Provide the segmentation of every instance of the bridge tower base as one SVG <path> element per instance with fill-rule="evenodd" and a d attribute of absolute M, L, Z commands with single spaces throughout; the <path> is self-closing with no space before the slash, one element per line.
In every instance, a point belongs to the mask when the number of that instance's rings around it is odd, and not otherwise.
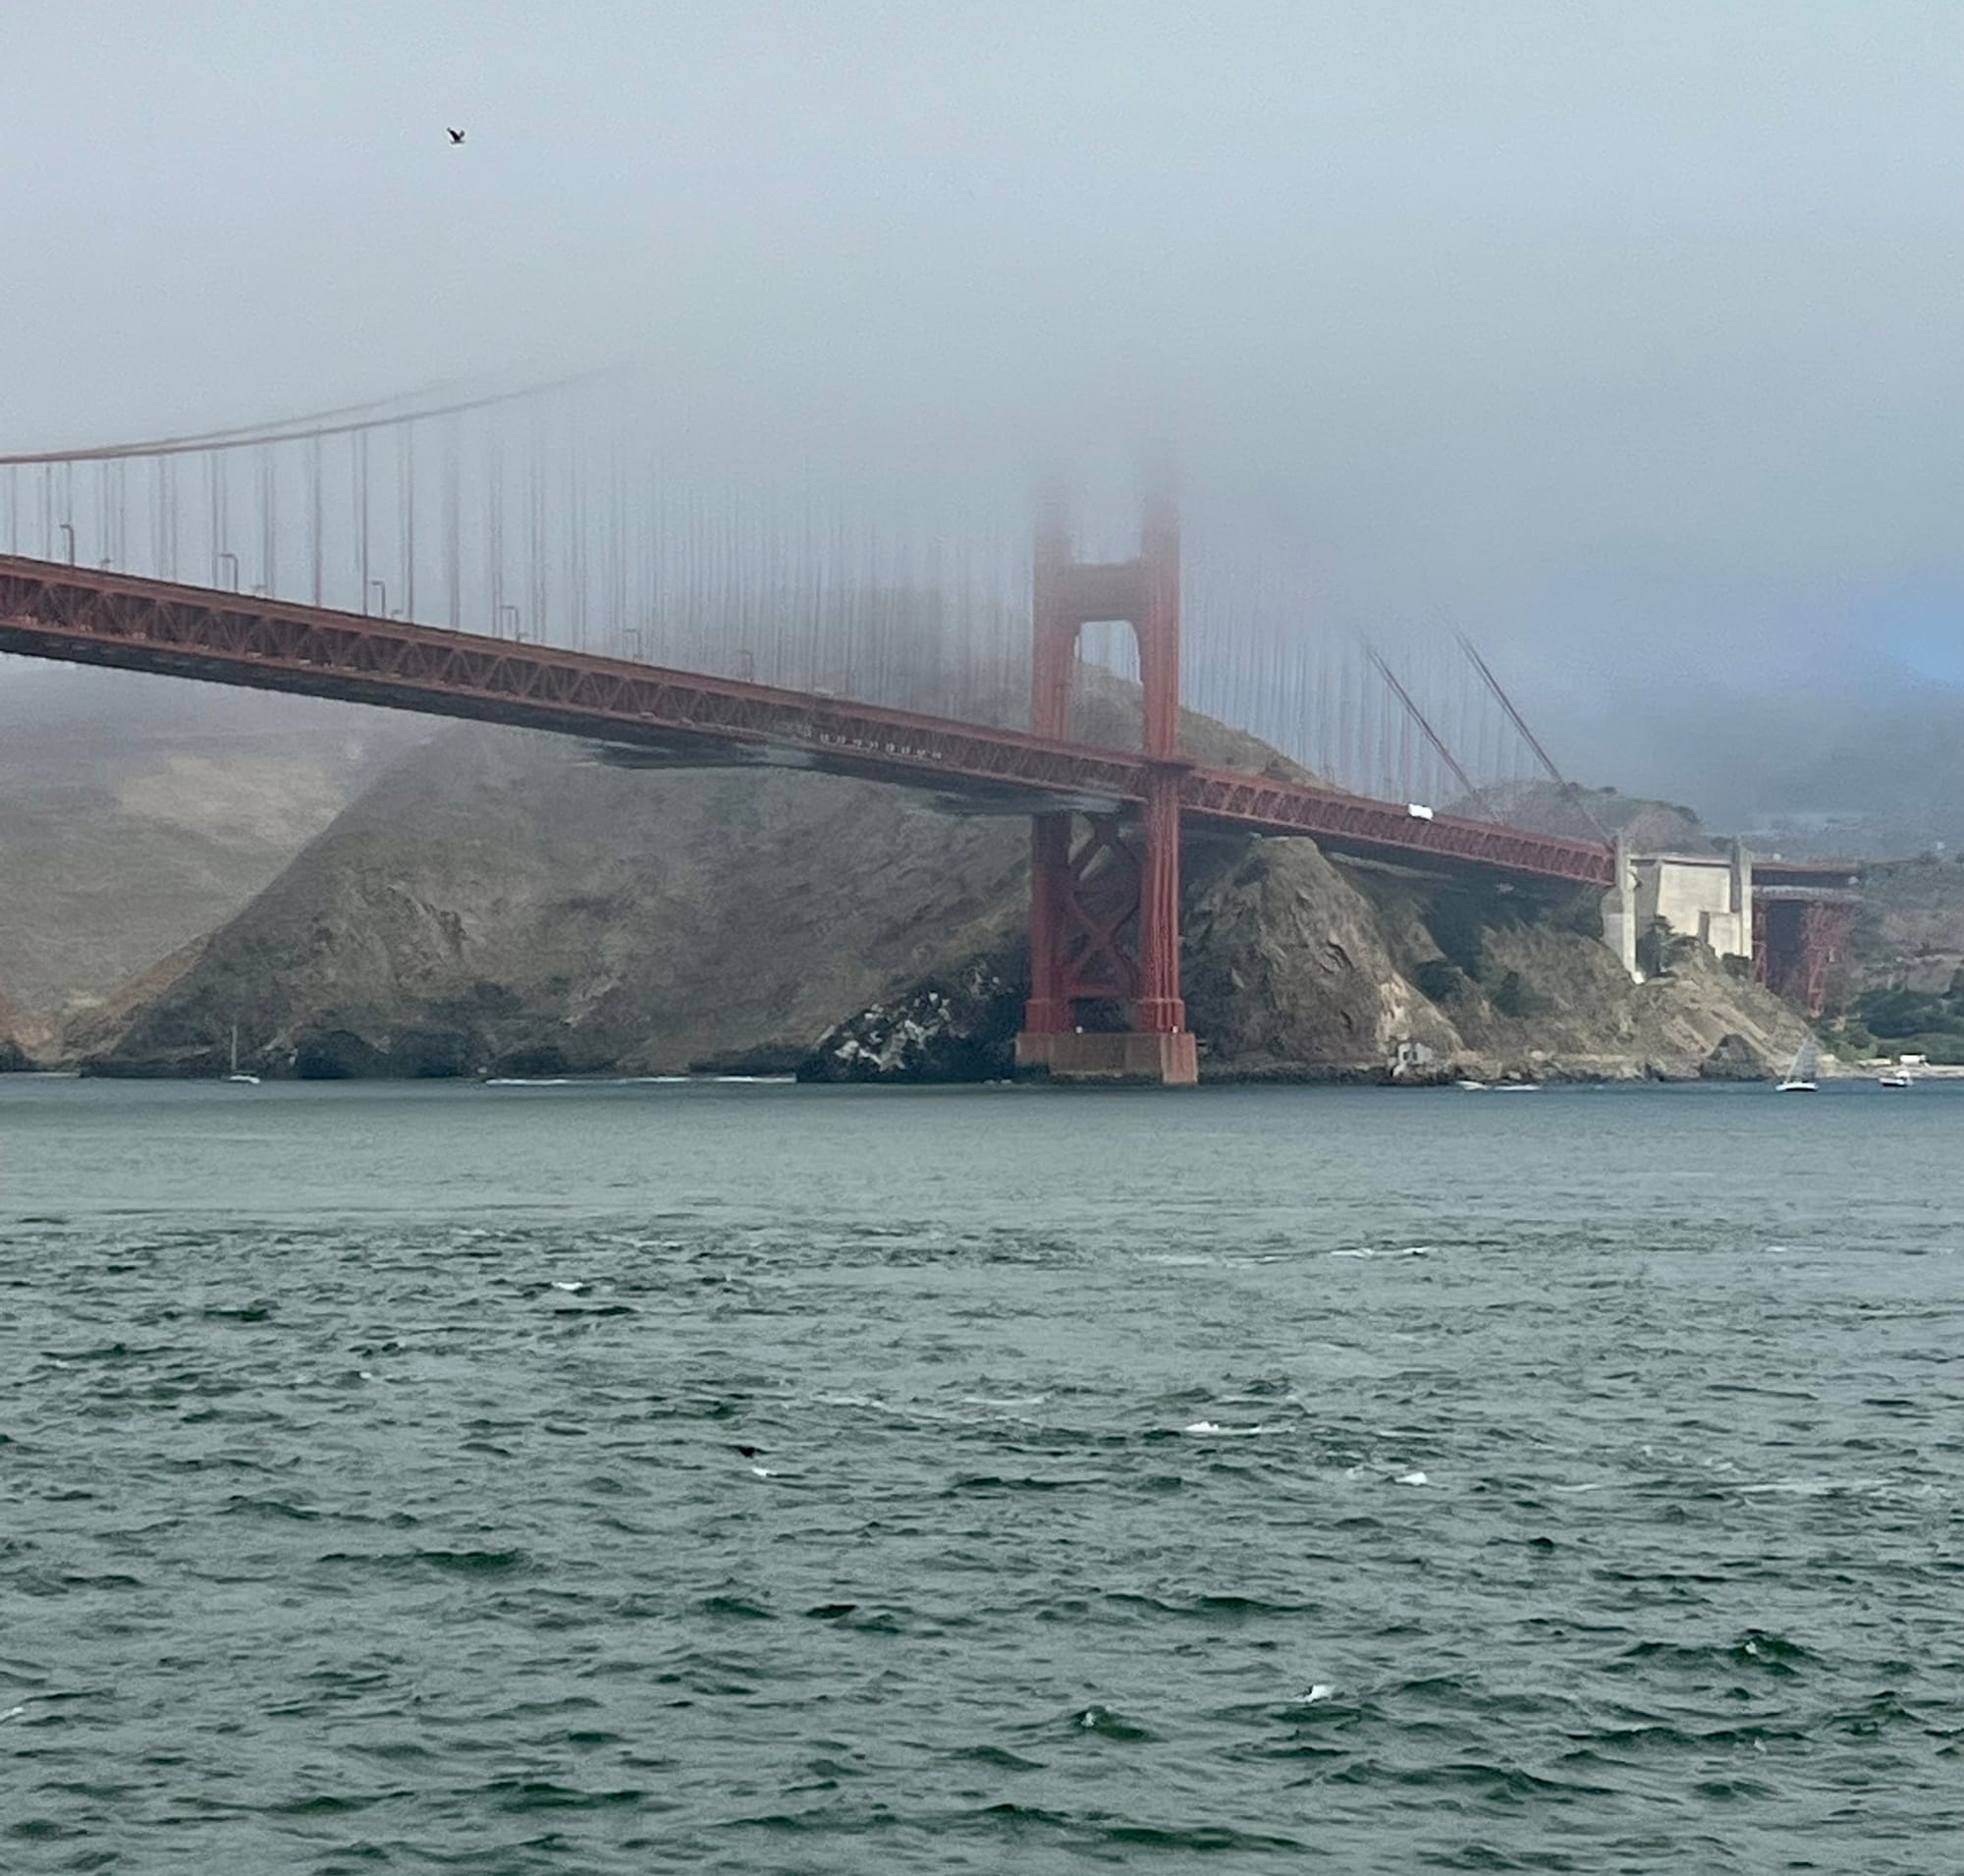
<path fill-rule="evenodd" d="M 1199 1080 L 1195 1038 L 1184 1030 L 1175 1032 L 1071 1032 L 1052 1035 L 1025 1031 L 1016 1037 L 1016 1065 L 1019 1071 L 1042 1074 L 1062 1082 L 1130 1085 L 1192 1085 Z"/>
<path fill-rule="evenodd" d="M 1138 556 L 1118 563 L 1081 563 L 1072 556 L 1067 516 L 1061 503 L 1049 503 L 1039 520 L 1033 563 L 1032 732 L 1045 739 L 1067 741 L 1079 634 L 1088 623 L 1128 623 L 1138 642 L 1148 778 L 1145 806 L 1135 828 L 1116 815 L 1091 815 L 1081 840 L 1067 811 L 1037 815 L 1032 826 L 1031 991 L 1015 1052 L 1019 1069 L 1064 1080 L 1152 1082 L 1189 1086 L 1198 1079 L 1197 1057 L 1179 989 L 1180 783 L 1187 766 L 1179 754 L 1179 547 L 1177 515 L 1169 493 L 1149 497 Z M 1128 1027 L 1118 1030 L 1080 1023 L 1078 1006 L 1085 1003 L 1122 1007 Z"/>

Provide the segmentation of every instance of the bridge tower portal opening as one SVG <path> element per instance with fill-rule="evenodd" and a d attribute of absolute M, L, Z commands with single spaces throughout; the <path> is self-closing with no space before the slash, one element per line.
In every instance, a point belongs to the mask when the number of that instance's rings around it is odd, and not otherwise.
<path fill-rule="evenodd" d="M 1791 898 L 1774 897 L 1773 892 L 1755 897 L 1752 911 L 1753 975 L 1777 995 L 1799 1006 L 1810 1018 L 1820 1018 L 1828 1010 L 1836 967 L 1847 953 L 1856 908 L 1851 896 L 1801 891 Z"/>
<path fill-rule="evenodd" d="M 1187 1029 L 1179 980 L 1180 785 L 1189 764 L 1179 754 L 1180 557 L 1177 508 L 1163 488 L 1147 497 L 1139 554 L 1124 562 L 1085 563 L 1074 558 L 1067 511 L 1060 500 L 1048 501 L 1038 519 L 1033 557 L 1032 734 L 1068 742 L 1079 635 L 1088 624 L 1114 622 L 1129 625 L 1137 641 L 1148 772 L 1145 801 L 1136 828 L 1113 814 L 1090 815 L 1081 838 L 1068 810 L 1036 814 L 1032 825 L 1031 991 L 1016 1047 L 1017 1065 L 1067 1079 L 1109 1079 L 1189 1085 L 1197 1080 L 1196 1041 Z M 1085 1028 L 1078 1006 L 1093 1001 L 1123 1006 L 1130 1026 L 1117 1033 Z"/>

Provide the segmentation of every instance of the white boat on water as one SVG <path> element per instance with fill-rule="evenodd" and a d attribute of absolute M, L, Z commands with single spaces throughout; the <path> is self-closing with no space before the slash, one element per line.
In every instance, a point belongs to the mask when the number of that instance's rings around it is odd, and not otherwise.
<path fill-rule="evenodd" d="M 1807 1040 L 1797 1050 L 1784 1078 L 1777 1085 L 1777 1092 L 1812 1092 L 1819 1090 L 1814 1077 L 1818 1070 L 1821 1052 L 1812 1040 Z"/>
<path fill-rule="evenodd" d="M 253 1074 L 242 1072 L 239 1067 L 239 1034 L 237 1022 L 232 1025 L 230 1047 L 230 1072 L 226 1079 L 231 1083 L 256 1086 L 260 1084 L 260 1077 Z"/>
<path fill-rule="evenodd" d="M 1913 1085 L 1912 1078 L 1906 1071 L 1898 1069 L 1886 1073 L 1878 1077 L 1878 1085 L 1884 1088 L 1907 1088 Z"/>

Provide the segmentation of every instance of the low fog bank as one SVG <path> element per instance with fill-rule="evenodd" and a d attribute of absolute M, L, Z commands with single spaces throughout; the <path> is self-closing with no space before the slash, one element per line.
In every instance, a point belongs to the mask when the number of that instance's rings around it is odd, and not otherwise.
<path fill-rule="evenodd" d="M 1544 713 L 1557 756 L 1567 752 L 1579 779 L 1690 805 L 1713 830 L 1743 834 L 1759 849 L 1802 855 L 1881 857 L 1964 849 L 1964 689 L 1907 673 L 1870 673 L 1804 694 L 1765 694 L 1714 687 L 1653 689 L 1636 680 L 1615 703 L 1565 709 L 1556 704 Z"/>
<path fill-rule="evenodd" d="M 805 8 L 590 0 L 573 26 L 549 9 L 361 0 L 315 12 L 208 0 L 148 15 L 23 8 L 8 36 L 12 95 L 0 154 L 35 184 L 13 206 L 9 255 L 21 280 L 0 348 L 0 448 L 36 449 L 247 421 L 485 373 L 542 376 L 621 358 L 642 360 L 758 462 L 898 472 L 921 459 L 1030 468 L 1151 445 L 1316 570 L 1301 629 L 1397 635 L 1432 622 L 1471 633 L 1578 774 L 1696 802 L 1718 822 L 1957 795 L 1930 647 L 1964 636 L 1964 349 L 1956 344 L 1964 169 L 1954 8 L 1661 4 L 1623 13 L 1533 0 L 1500 8 L 1002 2 L 969 11 L 838 0 Z"/>
<path fill-rule="evenodd" d="M 264 742 L 275 754 L 281 738 L 297 735 L 407 745 L 433 732 L 434 724 L 407 713 L 145 674 L 93 669 L 0 655 L 0 774 L 8 773 L 21 757 L 59 755 L 64 764 L 126 756 L 153 744 Z"/>

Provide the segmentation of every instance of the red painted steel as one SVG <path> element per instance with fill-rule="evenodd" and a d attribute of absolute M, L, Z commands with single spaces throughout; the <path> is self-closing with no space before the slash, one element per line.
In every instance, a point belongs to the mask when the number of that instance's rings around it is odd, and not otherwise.
<path fill-rule="evenodd" d="M 1146 805 L 1155 791 L 1156 765 L 1144 755 L 585 654 L 19 557 L 0 556 L 0 651 L 482 720 L 667 750 L 730 750 L 945 793 L 1055 798 L 1062 811 L 1086 800 Z M 1609 848 L 1446 817 L 1417 818 L 1402 805 L 1267 778 L 1177 766 L 1158 769 L 1162 820 L 1170 792 L 1180 816 L 1225 827 L 1309 836 L 1337 851 L 1604 888 L 1614 883 Z"/>
<path fill-rule="evenodd" d="M 1826 891 L 1856 892 L 1861 884 L 1861 867 L 1858 861 L 1791 861 L 1762 858 L 1756 855 L 1753 860 L 1754 889 L 1792 889 L 1798 891 Z"/>
<path fill-rule="evenodd" d="M 1334 851 L 1391 858 L 1418 859 L 1609 890 L 1614 883 L 1613 848 L 1531 833 L 1505 826 L 1436 815 L 1429 818 L 1412 814 L 1409 806 L 1288 782 L 1223 771 L 1190 771 L 1180 791 L 1181 805 L 1187 815 L 1281 834 L 1307 834 Z"/>
<path fill-rule="evenodd" d="M 1023 1054 L 1031 1060 L 1045 1052 L 1041 1039 L 1072 1031 L 1078 999 L 1116 997 L 1125 1002 L 1135 1031 L 1171 1035 L 1184 1031 L 1185 1014 L 1179 987 L 1179 838 L 1181 764 L 1178 755 L 1179 685 L 1179 534 L 1176 509 L 1163 493 L 1149 500 L 1138 557 L 1121 563 L 1083 563 L 1072 559 L 1067 516 L 1061 503 L 1051 503 L 1039 519 L 1033 562 L 1032 721 L 1037 736 L 1067 744 L 1079 635 L 1087 624 L 1114 620 L 1131 626 L 1139 647 L 1144 728 L 1143 850 L 1135 856 L 1106 822 L 1095 820 L 1088 842 L 1072 851 L 1067 815 L 1040 814 L 1033 818 L 1031 925 L 1032 992 L 1025 1012 Z M 1089 906 L 1092 893 L 1121 877 L 1128 882 L 1117 905 Z"/>
<path fill-rule="evenodd" d="M 1753 916 L 1753 966 L 1755 976 L 1776 994 L 1819 1018 L 1827 1009 L 1835 967 L 1847 952 L 1857 909 L 1856 897 L 1846 891 L 1801 888 L 1790 883 L 1762 896 L 1756 866 Z M 1784 864 L 1775 870 L 1788 875 L 1806 874 L 1818 879 L 1846 878 L 1852 869 Z"/>
<path fill-rule="evenodd" d="M 1088 835 L 1069 852 L 1056 877 L 1051 899 L 1058 937 L 1050 961 L 1054 988 L 1050 1000 L 1063 1004 L 1066 1020 L 1072 1003 L 1087 1000 L 1135 1001 L 1141 993 L 1139 966 L 1131 939 L 1140 910 L 1143 869 L 1140 855 L 1128 842 L 1121 815 L 1088 816 Z M 1046 824 L 1065 817 L 1038 816 Z"/>

